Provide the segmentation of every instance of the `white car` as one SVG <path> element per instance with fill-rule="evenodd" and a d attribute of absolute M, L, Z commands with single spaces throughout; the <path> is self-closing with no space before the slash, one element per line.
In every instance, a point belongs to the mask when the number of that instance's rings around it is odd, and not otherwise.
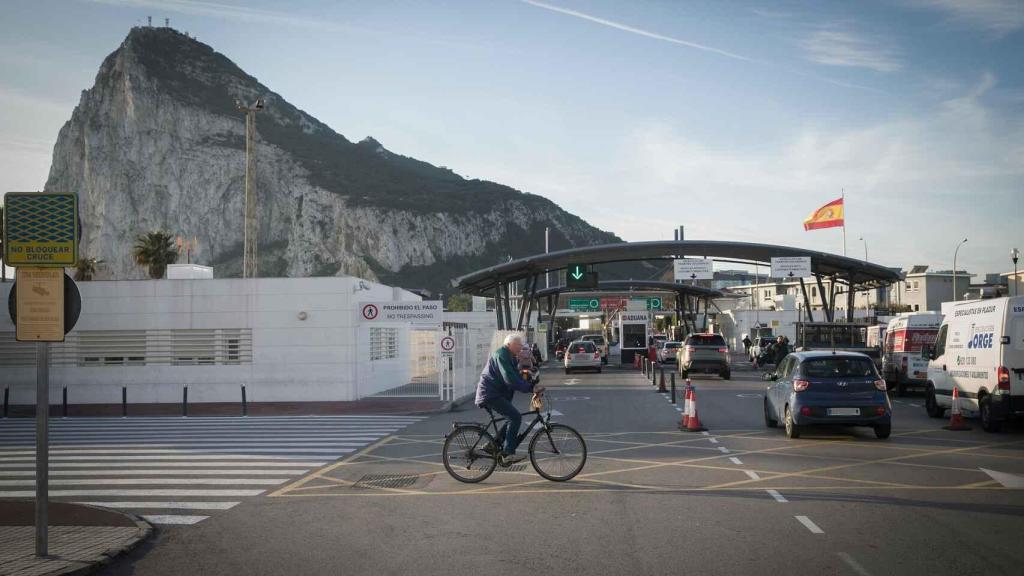
<path fill-rule="evenodd" d="M 676 355 L 682 343 L 678 341 L 665 341 L 660 343 L 656 351 L 659 363 L 675 363 L 677 358 Z"/>
<path fill-rule="evenodd" d="M 593 342 L 598 348 L 602 355 L 602 364 L 608 364 L 609 347 L 603 335 L 586 335 L 580 339 Z"/>
<path fill-rule="evenodd" d="M 587 369 L 594 370 L 599 373 L 602 371 L 602 354 L 594 342 L 586 340 L 581 340 L 570 343 L 566 350 L 564 357 L 564 361 L 565 373 L 568 374 L 575 370 Z"/>
<path fill-rule="evenodd" d="M 944 317 L 933 347 L 927 347 L 924 352 L 929 360 L 927 370 L 927 387 L 925 407 L 929 417 L 942 418 L 947 408 L 951 407 L 954 386 L 958 393 L 962 410 L 979 416 L 983 430 L 997 432 L 1003 421 L 1011 419 L 1024 419 L 1024 297 L 1005 297 L 943 304 Z"/>

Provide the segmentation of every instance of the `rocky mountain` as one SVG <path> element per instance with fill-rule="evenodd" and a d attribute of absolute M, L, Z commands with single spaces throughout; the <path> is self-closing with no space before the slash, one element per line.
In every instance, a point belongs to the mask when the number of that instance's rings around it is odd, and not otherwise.
<path fill-rule="evenodd" d="M 543 229 L 550 225 L 552 247 L 562 248 L 621 241 L 614 235 L 595 228 L 546 199 L 491 182 L 463 178 L 452 171 L 394 153 L 369 137 L 356 144 L 285 100 L 210 47 L 170 28 L 139 27 L 132 30 L 119 48 L 104 60 L 92 88 L 84 92 L 71 118 L 59 132 L 46 190 L 78 192 L 83 223 L 82 255 L 105 260 L 101 278 L 142 278 L 145 271 L 133 263 L 130 246 L 138 233 L 159 228 L 200 240 L 193 262 L 215 265 L 217 277 L 241 275 L 245 159 L 244 118 L 234 103 L 265 99 L 265 109 L 257 115 L 257 189 L 260 221 L 259 270 L 261 276 L 354 275 L 405 287 L 450 292 L 450 278 L 514 257 L 543 251 Z"/>

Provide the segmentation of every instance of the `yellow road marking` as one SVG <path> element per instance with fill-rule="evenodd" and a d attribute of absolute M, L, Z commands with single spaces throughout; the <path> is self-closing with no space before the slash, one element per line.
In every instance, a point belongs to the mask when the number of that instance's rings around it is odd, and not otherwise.
<path fill-rule="evenodd" d="M 347 462 L 357 458 L 388 443 L 394 436 L 388 436 L 384 438 L 341 460 L 336 463 L 320 469 L 267 495 L 267 496 L 272 497 L 280 496 L 292 490 L 299 488 L 315 478 L 322 477 L 327 473 L 343 465 Z"/>

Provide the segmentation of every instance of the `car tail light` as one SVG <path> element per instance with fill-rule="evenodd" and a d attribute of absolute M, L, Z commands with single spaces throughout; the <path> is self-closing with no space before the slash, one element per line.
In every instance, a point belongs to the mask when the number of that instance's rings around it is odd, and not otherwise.
<path fill-rule="evenodd" d="M 696 349 L 695 348 L 694 346 L 686 346 L 686 348 L 685 348 L 687 352 L 692 352 Z"/>
<path fill-rule="evenodd" d="M 1008 392 L 1010 389 L 1010 374 L 1009 369 L 1005 366 L 999 366 L 997 369 L 997 385 L 999 390 Z"/>
<path fill-rule="evenodd" d="M 719 347 L 717 351 L 720 353 L 725 353 L 727 352 L 727 348 L 723 347 L 720 348 Z"/>
<path fill-rule="evenodd" d="M 884 391 L 882 392 L 887 391 L 887 385 L 885 380 L 884 379 L 874 380 L 874 385 L 877 390 Z"/>
<path fill-rule="evenodd" d="M 806 416 L 810 416 L 811 414 L 811 408 L 808 406 L 802 406 L 800 410 L 801 415 Z"/>
<path fill-rule="evenodd" d="M 884 405 L 880 405 L 876 407 L 876 415 L 879 416 L 884 416 L 886 412 L 886 408 Z"/>
<path fill-rule="evenodd" d="M 581 347 L 580 347 L 577 352 L 580 353 L 585 353 L 585 348 Z"/>
<path fill-rule="evenodd" d="M 798 379 L 793 379 L 793 389 L 797 392 L 806 390 L 809 386 L 810 382 L 806 380 Z"/>
<path fill-rule="evenodd" d="M 594 355 L 594 359 L 600 359 L 600 352 L 595 352 Z"/>

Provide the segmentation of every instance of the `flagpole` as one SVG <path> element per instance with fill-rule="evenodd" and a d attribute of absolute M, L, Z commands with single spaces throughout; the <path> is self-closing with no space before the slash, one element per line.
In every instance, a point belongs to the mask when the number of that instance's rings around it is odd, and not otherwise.
<path fill-rule="evenodd" d="M 844 258 L 847 254 L 846 229 L 845 225 L 846 217 L 845 194 L 845 190 L 843 187 L 841 195 L 843 210 L 843 227 L 842 225 L 843 233 L 843 252 Z"/>

